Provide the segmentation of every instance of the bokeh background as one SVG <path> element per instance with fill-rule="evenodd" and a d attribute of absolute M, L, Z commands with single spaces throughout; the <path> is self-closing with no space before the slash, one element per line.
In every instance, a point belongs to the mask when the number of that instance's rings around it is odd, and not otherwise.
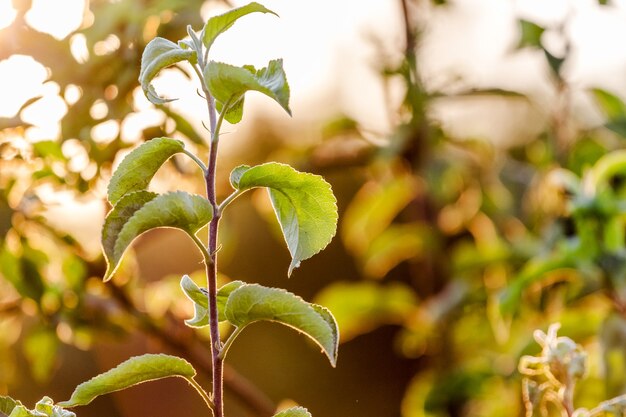
<path fill-rule="evenodd" d="M 218 188 L 221 199 L 229 194 L 228 174 L 234 166 L 276 160 L 325 176 L 337 195 L 340 214 L 338 234 L 326 251 L 307 261 L 287 280 L 289 256 L 264 191 L 250 193 L 230 206 L 221 226 L 219 259 L 223 282 L 236 279 L 284 288 L 330 308 L 339 320 L 342 342 L 336 370 L 305 338 L 280 325 L 263 323 L 248 327 L 230 351 L 226 378 L 228 416 L 270 416 L 275 405 L 302 404 L 318 417 L 524 416 L 517 364 L 521 355 L 538 352 L 532 332 L 561 321 L 562 333 L 585 345 L 589 353 L 589 373 L 577 390 L 576 405 L 590 407 L 626 390 L 626 183 L 626 104 L 626 1 L 575 0 L 385 0 L 263 1 L 281 17 L 247 15 L 212 47 L 213 59 L 257 66 L 282 56 L 292 92 L 293 119 L 263 96 L 250 94 L 242 124 L 223 127 Z M 0 0 L 0 391 L 31 406 L 45 394 L 59 401 L 67 399 L 76 385 L 134 355 L 159 351 L 184 356 L 196 366 L 205 385 L 211 380 L 207 334 L 183 326 L 193 309 L 178 287 L 182 273 L 202 279 L 201 256 L 181 232 L 163 229 L 143 234 L 111 283 L 100 282 L 106 268 L 99 247 L 100 227 L 107 211 L 106 186 L 112 170 L 129 150 L 152 137 L 168 136 L 183 139 L 188 147 L 206 157 L 203 105 L 188 67 L 167 69 L 154 83 L 161 94 L 180 99 L 157 109 L 144 98 L 137 83 L 142 49 L 156 35 L 175 41 L 185 36 L 187 24 L 199 30 L 209 16 L 246 3 L 211 0 Z M 201 399 L 180 381 L 165 380 L 108 396 L 77 410 L 79 416 L 206 416 Z M 164 166 L 150 186 L 157 190 L 182 189 L 202 194 L 202 179 L 187 161 L 174 158 Z"/>

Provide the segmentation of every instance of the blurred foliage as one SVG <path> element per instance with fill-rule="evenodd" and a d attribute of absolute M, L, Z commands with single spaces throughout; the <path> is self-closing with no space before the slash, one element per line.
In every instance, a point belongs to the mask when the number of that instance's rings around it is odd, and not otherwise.
<path fill-rule="evenodd" d="M 600 125 L 582 129 L 573 117 L 568 69 L 574 51 L 568 39 L 567 21 L 550 27 L 520 19 L 518 48 L 534 50 L 542 56 L 555 100 L 542 131 L 519 144 L 496 144 L 487 140 L 455 137 L 438 122 L 432 109 L 445 103 L 489 97 L 532 105 L 533 98 L 514 91 L 475 88 L 431 90 L 420 77 L 419 37 L 427 23 L 418 19 L 415 4 L 402 0 L 406 30 L 405 49 L 401 59 L 381 49 L 378 70 L 386 86 L 402 84 L 402 103 L 388 103 L 394 131 L 385 135 L 376 134 L 345 114 L 327 123 L 318 142 L 307 149 L 269 140 L 282 138 L 266 126 L 257 133 L 271 150 L 281 147 L 280 155 L 336 181 L 341 213 L 339 243 L 347 255 L 342 262 L 355 264 L 354 277 L 334 277 L 335 264 L 316 274 L 331 277 L 318 287 L 316 301 L 335 312 L 346 347 L 394 325 L 393 340 L 382 340 L 411 368 L 402 403 L 384 407 L 389 416 L 418 417 L 523 415 L 522 380 L 516 365 L 522 356 L 537 353 L 532 332 L 559 320 L 564 335 L 589 344 L 602 360 L 589 365 L 589 376 L 579 384 L 576 406 L 589 407 L 626 392 L 624 348 L 626 341 L 626 156 L 623 141 L 626 136 L 626 103 L 616 94 L 596 87 L 585 91 L 606 119 Z M 50 220 L 51 195 L 67 195 L 77 202 L 96 201 L 104 205 L 104 187 L 112 165 L 137 138 L 124 138 L 120 126 L 138 113 L 134 100 L 141 51 L 151 37 L 182 38 L 186 25 L 199 26 L 198 11 L 203 1 L 90 1 L 93 23 L 60 40 L 34 30 L 23 20 L 31 2 L 19 0 L 16 21 L 0 32 L 0 60 L 16 54 L 30 55 L 49 70 L 49 81 L 57 84 L 69 110 L 61 121 L 61 137 L 35 142 L 28 140 L 29 125 L 18 115 L 0 121 L 0 394 L 22 378 L 19 357 L 27 359 L 33 377 L 41 382 L 54 377 L 64 345 L 89 351 L 102 336 L 127 337 L 141 331 L 189 358 L 198 369 L 208 372 L 206 343 L 180 324 L 188 314 L 178 293 L 177 275 L 153 283 L 130 278 L 141 273 L 132 258 L 124 261 L 113 285 L 103 286 L 104 260 Z M 170 108 L 161 107 L 162 121 L 145 129 L 138 141 L 174 134 L 203 151 L 203 133 Z M 232 371 L 226 385 L 257 415 L 271 415 L 271 403 Z M 199 186 L 176 158 L 166 165 L 161 181 L 179 181 L 191 188 Z M 90 57 L 79 63 L 71 53 L 70 42 L 74 36 L 84 36 Z M 94 140 L 94 128 L 106 121 L 117 125 L 115 138 Z M 240 225 L 224 224 L 223 239 L 246 241 Z M 546 33 L 559 38 L 565 47 L 558 53 L 543 43 Z M 102 54 L 100 43 L 114 33 L 120 47 Z M 267 206 L 253 197 L 254 205 L 263 217 Z M 435 1 L 433 7 L 455 7 L 453 2 Z M 225 244 L 220 256 L 231 256 L 232 245 Z M 386 381 L 353 381 L 349 384 L 382 384 Z M 104 117 L 91 108 L 106 106 Z M 36 103 L 36 99 L 24 103 L 23 110 Z M 78 100 L 69 99 L 77 88 Z"/>

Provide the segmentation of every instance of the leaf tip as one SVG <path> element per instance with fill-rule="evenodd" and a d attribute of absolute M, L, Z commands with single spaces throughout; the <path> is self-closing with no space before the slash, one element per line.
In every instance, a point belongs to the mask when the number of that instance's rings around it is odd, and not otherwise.
<path fill-rule="evenodd" d="M 301 262 L 298 260 L 293 259 L 291 263 L 290 264 L 287 275 L 288 277 L 289 278 L 290 278 L 293 272 L 293 270 L 299 267 L 300 267 Z"/>

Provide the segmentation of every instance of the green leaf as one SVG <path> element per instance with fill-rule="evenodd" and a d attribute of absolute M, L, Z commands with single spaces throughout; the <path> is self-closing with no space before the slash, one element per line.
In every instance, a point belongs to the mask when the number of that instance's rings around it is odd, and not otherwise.
<path fill-rule="evenodd" d="M 115 246 L 120 232 L 124 226 L 132 216 L 148 202 L 156 198 L 158 194 L 146 191 L 138 191 L 126 194 L 120 199 L 112 210 L 107 214 L 102 230 L 101 241 L 107 262 L 112 263 L 109 261 L 115 258 Z"/>
<path fill-rule="evenodd" d="M 416 308 L 418 301 L 416 294 L 410 287 L 400 283 L 391 283 L 387 285 L 373 282 L 337 282 L 328 286 L 316 297 L 315 301 L 326 306 L 333 311 L 344 343 L 358 336 L 369 332 L 382 325 L 393 324 L 402 324 Z"/>
<path fill-rule="evenodd" d="M 273 417 L 312 417 L 312 416 L 308 411 L 308 410 L 302 407 L 294 407 L 287 409 L 280 412 L 274 415 Z"/>
<path fill-rule="evenodd" d="M 276 13 L 255 2 L 253 2 L 241 7 L 237 8 L 220 15 L 212 17 L 208 20 L 202 32 L 202 41 L 207 50 L 209 51 L 216 38 L 227 30 L 240 18 L 248 14 L 256 12 L 265 13 L 270 13 L 278 16 Z"/>
<path fill-rule="evenodd" d="M 23 347 L 25 356 L 29 362 L 31 368 L 31 372 L 35 380 L 39 382 L 44 382 L 49 380 L 56 361 L 59 342 L 55 332 L 52 328 L 42 327 L 33 331 L 26 336 Z"/>
<path fill-rule="evenodd" d="M 546 60 L 548 63 L 550 68 L 555 76 L 560 77 L 561 75 L 561 69 L 567 58 L 567 55 L 563 57 L 558 57 L 552 54 L 543 47 L 543 50 Z"/>
<path fill-rule="evenodd" d="M 541 37 L 545 29 L 538 25 L 529 21 L 521 19 L 519 22 L 521 30 L 521 35 L 519 45 L 518 43 L 518 48 L 531 47 L 542 48 Z"/>
<path fill-rule="evenodd" d="M 184 322 L 191 327 L 203 327 L 209 325 L 208 302 L 206 289 L 198 287 L 194 281 L 187 275 L 184 275 L 180 284 L 185 294 L 194 304 L 194 317 Z M 233 281 L 222 286 L 217 292 L 218 320 L 223 321 L 227 320 L 224 314 L 225 306 L 230 293 L 244 284 L 242 281 Z"/>
<path fill-rule="evenodd" d="M 226 321 L 227 319 L 225 312 L 226 308 L 226 304 L 231 293 L 246 283 L 239 281 L 233 281 L 222 286 L 217 292 L 218 319 L 220 321 Z"/>
<path fill-rule="evenodd" d="M 209 325 L 208 300 L 206 290 L 199 287 L 196 284 L 188 275 L 184 275 L 181 280 L 180 285 L 184 293 L 194 304 L 194 317 L 191 319 L 185 320 L 185 324 L 191 327 L 195 327 L 197 328 Z"/>
<path fill-rule="evenodd" d="M 196 51 L 189 49 L 184 49 L 175 43 L 163 38 L 157 37 L 150 41 L 146 46 L 142 55 L 139 81 L 148 100 L 155 104 L 162 104 L 173 100 L 170 99 L 163 99 L 158 96 L 154 88 L 151 84 L 152 81 L 161 70 L 174 64 L 186 60 L 193 64 L 197 61 Z"/>
<path fill-rule="evenodd" d="M 593 95 L 593 96 L 603 112 L 610 120 L 620 119 L 626 117 L 626 106 L 621 98 L 605 90 L 597 88 L 595 88 L 591 90 Z"/>
<path fill-rule="evenodd" d="M 43 397 L 36 405 L 33 415 L 40 415 L 34 413 L 44 413 L 41 414 L 50 417 L 76 417 L 76 414 L 70 411 L 63 409 L 60 405 L 55 405 L 52 399 L 48 397 Z"/>
<path fill-rule="evenodd" d="M 4 415 L 8 416 L 12 411 L 12 410 L 20 403 L 7 396 L 0 396 L 0 415 L 4 414 Z"/>
<path fill-rule="evenodd" d="M 346 248 L 353 253 L 361 257 L 366 254 L 373 241 L 387 230 L 394 219 L 419 193 L 420 184 L 411 175 L 403 174 L 383 183 L 370 182 L 365 184 L 356 195 L 346 210 L 343 220 L 341 233 Z"/>
<path fill-rule="evenodd" d="M 230 294 L 225 309 L 225 315 L 229 322 L 238 328 L 242 328 L 256 321 L 264 320 L 278 322 L 293 328 L 305 334 L 318 344 L 329 359 L 333 367 L 336 365 L 339 336 L 337 325 L 331 313 L 324 307 L 309 303 L 297 296 L 282 289 L 264 287 L 257 284 L 244 284 Z"/>
<path fill-rule="evenodd" d="M 144 382 L 170 377 L 181 377 L 189 380 L 194 377 L 196 373 L 193 367 L 186 360 L 173 356 L 161 354 L 146 354 L 141 356 L 131 358 L 116 367 L 81 384 L 75 389 L 69 400 L 58 404 L 64 407 L 71 407 L 90 404 L 96 397 L 106 394 L 125 389 Z"/>
<path fill-rule="evenodd" d="M 596 192 L 602 189 L 610 186 L 610 180 L 617 175 L 626 175 L 626 150 L 617 150 L 607 154 L 602 157 L 595 163 L 590 172 L 591 182 L 593 185 Z"/>
<path fill-rule="evenodd" d="M 127 193 L 146 189 L 152 178 L 160 167 L 171 157 L 176 153 L 183 152 L 184 148 L 183 142 L 173 139 L 163 137 L 161 138 L 156 138 L 144 143 L 132 151 L 125 157 L 117 168 L 108 185 L 108 198 L 113 206 Z"/>
<path fill-rule="evenodd" d="M 235 189 L 244 191 L 256 187 L 267 187 L 272 204 L 292 258 L 288 273 L 289 277 L 293 270 L 299 266 L 301 261 L 309 258 L 321 251 L 329 244 L 336 232 L 338 216 L 336 200 L 330 185 L 320 176 L 297 171 L 288 165 L 272 162 L 253 167 L 243 166 L 237 167 L 231 174 L 231 183 Z"/>
<path fill-rule="evenodd" d="M 106 282 L 110 278 L 117 268 L 125 251 L 136 237 L 149 230 L 160 227 L 168 227 L 180 229 L 192 236 L 212 219 L 213 213 L 211 204 L 204 198 L 198 195 L 193 195 L 180 191 L 157 196 L 146 203 L 132 214 L 116 235 L 108 236 L 107 247 L 113 247 L 112 252 L 106 253 L 108 268 L 104 278 Z"/>
<path fill-rule="evenodd" d="M 243 107 L 243 96 L 248 91 L 257 91 L 271 98 L 281 105 L 286 112 L 291 115 L 289 104 L 290 91 L 282 64 L 282 59 L 271 60 L 267 67 L 258 70 L 251 66 L 239 67 L 213 61 L 209 62 L 204 71 L 205 82 L 211 94 L 215 97 L 217 106 L 220 112 L 226 111 L 225 119 L 231 123 L 237 123 L 241 120 Z"/>
<path fill-rule="evenodd" d="M 626 137 L 626 117 L 622 118 L 620 118 L 613 121 L 607 122 L 604 126 L 608 129 L 619 135 L 619 136 Z"/>

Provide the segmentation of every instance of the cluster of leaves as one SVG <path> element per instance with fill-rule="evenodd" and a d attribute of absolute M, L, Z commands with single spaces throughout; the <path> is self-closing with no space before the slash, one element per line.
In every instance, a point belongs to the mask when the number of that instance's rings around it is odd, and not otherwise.
<path fill-rule="evenodd" d="M 205 246 L 195 234 L 210 222 L 216 225 L 209 237 L 216 239 L 217 223 L 227 205 L 244 192 L 256 188 L 266 188 L 292 258 L 289 274 L 304 261 L 324 249 L 335 234 L 338 215 L 336 201 L 329 184 L 319 176 L 299 172 L 287 165 L 275 163 L 252 166 L 242 165 L 233 170 L 230 179 L 235 192 L 218 206 L 208 184 L 215 181 L 215 158 L 211 159 L 208 167 L 179 140 L 163 137 L 148 141 L 134 150 L 120 163 L 109 184 L 107 196 L 112 208 L 105 220 L 102 233 L 102 245 L 107 266 L 104 279 L 109 280 L 118 269 L 124 253 L 135 238 L 147 231 L 161 227 L 177 228 L 188 234 L 204 256 L 207 266 L 215 264 L 214 248 Z M 250 66 L 237 67 L 208 60 L 209 50 L 216 38 L 232 26 L 238 18 L 254 12 L 274 13 L 257 3 L 252 3 L 208 20 L 199 36 L 187 25 L 189 38 L 176 44 L 158 36 L 147 44 L 141 59 L 140 85 L 148 99 L 157 106 L 170 101 L 159 97 L 151 83 L 160 71 L 184 60 L 196 70 L 210 108 L 215 100 L 220 116 L 211 133 L 211 152 L 216 153 L 222 119 L 235 124 L 242 119 L 244 95 L 247 91 L 256 90 L 275 100 L 289 113 L 289 90 L 281 60 L 271 61 L 267 67 L 257 70 Z M 322 306 L 310 303 L 284 290 L 236 281 L 227 284 L 218 291 L 219 320 L 229 322 L 234 330 L 222 347 L 220 339 L 212 342 L 218 347 L 221 361 L 236 337 L 246 326 L 262 319 L 282 323 L 307 335 L 320 346 L 334 367 L 336 363 L 339 334 L 334 316 Z M 13 417 L 24 415 L 74 415 L 60 408 L 87 404 L 98 395 L 120 390 L 139 383 L 170 376 L 183 376 L 197 389 L 212 410 L 217 406 L 193 379 L 195 371 L 188 362 L 176 357 L 148 354 L 128 361 L 78 387 L 70 400 L 55 406 L 45 397 L 32 411 L 7 397 L 5 413 Z M 151 180 L 164 163 L 177 153 L 183 153 L 199 166 L 207 183 L 208 198 L 182 191 L 159 194 L 147 190 Z M 186 275 L 181 282 L 184 291 L 195 304 L 196 317 L 186 323 L 195 328 L 213 324 L 207 314 L 211 298 Z M 19 265 L 13 267 L 5 258 L 3 267 L 14 275 L 7 274 L 17 288 L 24 280 Z M 300 406 L 275 414 L 282 417 L 303 417 L 311 415 Z"/>
<path fill-rule="evenodd" d="M 514 365 L 530 346 L 533 323 L 561 320 L 568 334 L 581 337 L 599 336 L 604 351 L 606 398 L 623 390 L 623 374 L 615 368 L 615 356 L 623 346 L 623 283 L 626 246 L 624 216 L 624 153 L 622 149 L 624 106 L 622 99 L 602 89 L 586 90 L 607 119 L 604 124 L 581 130 L 573 128 L 567 71 L 571 52 L 565 23 L 549 29 L 521 19 L 518 49 L 531 48 L 542 53 L 557 100 L 543 132 L 522 145 L 495 145 L 485 141 L 453 137 L 440 127 L 428 110 L 436 102 L 487 96 L 530 104 L 532 99 L 519 93 L 495 90 L 429 91 L 421 84 L 414 50 L 408 47 L 404 62 L 383 70 L 384 76 L 402 79 L 407 93 L 396 115 L 400 121 L 393 135 L 371 145 L 371 133 L 352 120 L 332 125 L 336 137 L 358 137 L 370 145 L 364 159 L 355 160 L 355 171 L 365 179 L 343 215 L 341 237 L 365 279 L 333 283 L 321 291 L 316 299 L 334 311 L 344 340 L 350 340 L 390 324 L 401 326 L 394 343 L 399 353 L 409 358 L 419 358 L 416 375 L 407 388 L 402 407 L 404 417 L 514 414 L 510 404 L 521 405 Z M 564 39 L 565 53 L 556 57 L 544 43 L 543 32 L 548 30 Z M 589 392 L 583 401 L 599 401 L 599 395 Z"/>

